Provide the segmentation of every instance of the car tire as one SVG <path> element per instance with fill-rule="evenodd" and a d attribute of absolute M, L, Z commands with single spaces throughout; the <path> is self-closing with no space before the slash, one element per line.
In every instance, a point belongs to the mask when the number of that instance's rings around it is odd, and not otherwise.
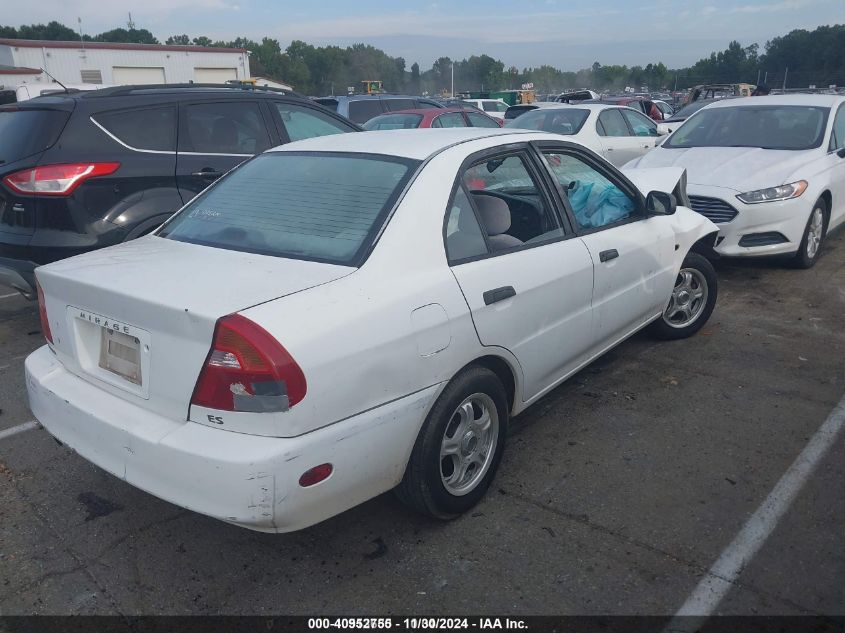
<path fill-rule="evenodd" d="M 661 340 L 677 340 L 692 336 L 704 326 L 712 314 L 718 296 L 718 280 L 714 267 L 708 259 L 697 253 L 689 252 L 684 260 L 677 276 L 670 299 L 662 315 L 649 326 L 650 333 Z"/>
<path fill-rule="evenodd" d="M 819 257 L 825 237 L 828 224 L 829 211 L 825 200 L 821 198 L 816 201 L 810 215 L 798 250 L 792 261 L 794 267 L 801 269 L 808 269 L 814 266 Z"/>
<path fill-rule="evenodd" d="M 487 368 L 472 365 L 457 375 L 442 392 L 428 414 L 416 440 L 402 481 L 395 491 L 401 501 L 418 512 L 442 520 L 450 520 L 472 508 L 486 493 L 501 460 L 507 433 L 509 410 L 505 389 L 498 377 Z"/>

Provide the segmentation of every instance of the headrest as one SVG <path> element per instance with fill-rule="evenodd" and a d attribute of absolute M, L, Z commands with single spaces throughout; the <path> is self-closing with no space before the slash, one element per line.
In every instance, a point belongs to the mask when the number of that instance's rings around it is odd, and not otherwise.
<path fill-rule="evenodd" d="M 499 198 L 487 195 L 480 194 L 475 194 L 474 197 L 480 214 L 481 220 L 490 236 L 502 234 L 506 232 L 511 226 L 511 216 L 509 208 L 506 202 Z"/>

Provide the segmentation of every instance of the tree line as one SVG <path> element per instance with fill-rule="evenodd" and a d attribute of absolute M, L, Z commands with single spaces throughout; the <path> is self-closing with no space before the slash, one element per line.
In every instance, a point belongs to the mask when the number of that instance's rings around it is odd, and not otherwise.
<path fill-rule="evenodd" d="M 820 26 L 811 31 L 797 29 L 766 42 L 762 49 L 757 43 L 745 46 L 733 40 L 724 51 L 714 52 L 687 68 L 669 68 L 661 61 L 643 66 L 603 65 L 596 61 L 591 67 L 576 71 L 563 71 L 551 65 L 518 69 L 486 54 L 474 55 L 462 60 L 440 57 L 425 71 L 415 62 L 408 67 L 404 57 L 393 57 L 379 49 L 363 43 L 350 46 L 315 46 L 296 39 L 283 49 L 277 39 L 266 37 L 258 41 L 240 37 L 230 41 L 212 40 L 205 36 L 171 35 L 164 44 L 243 48 L 250 51 L 251 74 L 269 77 L 294 85 L 299 92 L 312 95 L 344 94 L 349 86 L 359 89 L 363 80 L 381 80 L 389 92 L 444 94 L 451 90 L 453 73 L 456 92 L 511 89 L 530 83 L 539 93 L 557 93 L 565 90 L 589 88 L 600 91 L 620 91 L 626 87 L 660 90 L 684 89 L 701 83 L 728 82 L 766 83 L 773 87 L 796 87 L 845 85 L 845 28 L 845 24 Z M 148 29 L 116 28 L 93 36 L 82 35 L 55 20 L 45 25 L 0 26 L 0 37 L 25 39 L 70 40 L 156 44 L 161 43 Z"/>

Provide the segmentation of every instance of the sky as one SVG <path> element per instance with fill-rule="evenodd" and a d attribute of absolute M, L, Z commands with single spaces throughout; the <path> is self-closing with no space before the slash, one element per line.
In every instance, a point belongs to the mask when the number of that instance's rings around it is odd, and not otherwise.
<path fill-rule="evenodd" d="M 820 25 L 845 22 L 842 0 L 465 0 L 404 2 L 400 0 L 319 0 L 315 2 L 266 0 L 73 0 L 39 0 L 4 10 L 0 22 L 11 26 L 56 20 L 75 28 L 81 17 L 83 31 L 91 35 L 126 24 L 130 10 L 137 28 L 146 28 L 163 42 L 171 34 L 205 35 L 213 39 L 274 37 L 285 47 L 294 38 L 316 45 L 367 43 L 406 59 L 408 68 L 415 61 L 425 70 L 441 55 L 457 59 L 484 53 L 521 68 L 547 64 L 566 70 L 578 70 L 594 63 L 635 65 L 661 61 L 671 68 L 687 66 L 715 50 L 723 50 L 733 38 L 745 45 L 759 43 L 762 48 L 767 40 L 797 28 L 812 29 Z"/>

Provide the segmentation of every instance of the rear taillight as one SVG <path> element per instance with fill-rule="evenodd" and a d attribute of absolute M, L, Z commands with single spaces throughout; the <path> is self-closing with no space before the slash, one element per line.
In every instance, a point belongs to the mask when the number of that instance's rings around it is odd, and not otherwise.
<path fill-rule="evenodd" d="M 198 379 L 191 402 L 194 405 L 226 411 L 253 412 L 273 412 L 284 411 L 295 405 L 304 398 L 307 390 L 306 379 L 300 367 L 283 346 L 265 330 L 252 321 L 238 314 L 222 317 L 217 323 L 211 350 Z"/>
<path fill-rule="evenodd" d="M 40 320 L 42 331 L 47 341 L 52 344 L 53 342 L 49 321 L 47 316 L 46 305 L 43 290 L 36 279 L 36 286 Z"/>
<path fill-rule="evenodd" d="M 62 164 L 41 166 L 12 173 L 4 178 L 3 182 L 16 193 L 49 196 L 68 196 L 81 184 L 89 179 L 114 173 L 120 167 L 120 163 L 114 162 L 107 163 L 86 163 Z"/>

